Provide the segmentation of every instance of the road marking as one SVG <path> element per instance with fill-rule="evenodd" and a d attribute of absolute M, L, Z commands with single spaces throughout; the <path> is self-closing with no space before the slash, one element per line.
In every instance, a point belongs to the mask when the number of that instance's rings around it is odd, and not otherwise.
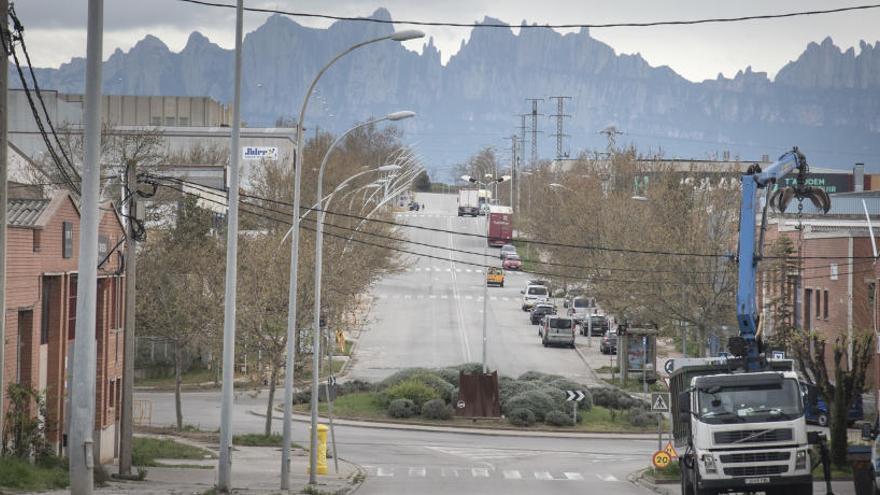
<path fill-rule="evenodd" d="M 415 268 L 416 273 L 417 272 L 420 272 L 421 270 L 421 268 Z"/>
<path fill-rule="evenodd" d="M 446 272 L 450 272 L 452 271 L 451 268 L 446 268 L 445 270 Z"/>
<path fill-rule="evenodd" d="M 522 479 L 522 476 L 519 471 L 514 470 L 512 471 L 508 471 L 506 470 L 502 472 L 505 479 Z"/>
<path fill-rule="evenodd" d="M 458 469 L 454 468 L 449 468 L 443 467 L 445 468 L 441 468 L 441 476 L 446 477 L 453 477 L 458 478 L 459 476 Z"/>
<path fill-rule="evenodd" d="M 406 295 L 404 295 L 403 298 L 408 300 L 412 298 L 412 296 L 408 294 Z"/>
<path fill-rule="evenodd" d="M 487 478 L 490 476 L 489 473 L 489 469 L 487 468 L 472 468 L 471 470 L 473 478 L 474 477 L 482 477 Z"/>
<path fill-rule="evenodd" d="M 554 479 L 550 472 L 534 472 L 534 477 L 539 480 L 552 480 Z"/>
<path fill-rule="evenodd" d="M 473 298 L 472 296 L 468 295 L 466 295 L 465 298 L 467 300 L 472 300 Z"/>
<path fill-rule="evenodd" d="M 503 295 L 502 300 L 507 301 L 511 300 L 510 299 L 509 297 L 505 296 L 504 297 Z"/>
<path fill-rule="evenodd" d="M 498 300 L 498 297 L 496 296 L 490 296 L 490 300 L 494 301 Z"/>
<path fill-rule="evenodd" d="M 595 476 L 601 480 L 607 482 L 615 482 L 619 480 L 614 476 L 612 475 L 602 475 L 598 474 Z"/>
<path fill-rule="evenodd" d="M 467 273 L 471 273 L 472 271 L 472 269 L 465 269 L 465 270 Z"/>
<path fill-rule="evenodd" d="M 457 328 L 462 347 L 463 360 L 466 362 L 471 362 L 471 353 L 467 334 L 464 327 L 464 312 L 461 304 L 457 303 L 455 304 Z M 455 268 L 455 260 L 451 251 L 455 249 L 454 239 L 452 235 L 447 236 L 449 246 L 451 249 L 448 253 L 448 258 L 452 268 Z M 452 290 L 457 299 L 458 294 L 457 281 L 457 276 L 453 272 L 453 279 Z M 451 217 L 447 219 L 447 227 L 451 229 L 452 225 Z"/>
<path fill-rule="evenodd" d="M 417 297 L 417 299 L 424 299 L 425 296 L 423 294 L 419 294 Z"/>
<path fill-rule="evenodd" d="M 390 469 L 379 467 L 377 470 L 377 476 L 380 477 L 393 477 L 394 473 L 392 469 Z"/>
<path fill-rule="evenodd" d="M 431 299 L 436 299 L 437 297 L 437 295 L 433 294 L 428 297 Z"/>
<path fill-rule="evenodd" d="M 423 467 L 410 467 L 409 470 L 409 476 L 412 477 L 425 477 L 426 475 L 426 469 Z"/>
<path fill-rule="evenodd" d="M 448 299 L 448 296 L 444 294 L 444 295 L 439 296 L 442 298 L 440 299 Z"/>
<path fill-rule="evenodd" d="M 573 472 L 563 472 L 564 476 L 569 480 L 579 481 L 583 481 L 584 479 L 583 475 L 581 473 Z"/>

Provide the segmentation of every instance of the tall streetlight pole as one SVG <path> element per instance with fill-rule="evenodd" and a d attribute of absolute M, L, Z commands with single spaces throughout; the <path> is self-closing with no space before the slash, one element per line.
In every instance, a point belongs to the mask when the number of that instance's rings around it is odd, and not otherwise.
<path fill-rule="evenodd" d="M 318 215 L 315 240 L 316 248 L 314 264 L 314 322 L 311 410 L 310 459 L 309 484 L 317 484 L 317 423 L 319 395 L 320 346 L 321 338 L 321 302 L 323 227 L 326 215 L 326 211 L 322 208 Z M 337 137 L 325 153 L 319 168 L 316 186 L 316 197 L 322 198 L 324 172 L 330 155 L 336 146 L 348 135 L 355 130 L 384 121 L 397 121 L 413 117 L 416 113 L 408 111 L 401 111 L 389 114 L 379 119 L 374 119 L 355 126 Z"/>
<path fill-rule="evenodd" d="M 240 140 L 241 119 L 240 115 L 241 107 L 242 42 L 243 34 L 243 0 L 238 0 L 236 12 L 234 70 L 233 124 L 230 145 L 229 170 L 230 183 L 227 205 L 227 240 L 224 303 L 224 313 L 221 420 L 220 428 L 217 491 L 228 493 L 231 489 L 232 435 L 231 419 L 232 415 L 234 386 L 236 311 L 239 184 L 239 159 L 241 155 Z"/>
<path fill-rule="evenodd" d="M 359 48 L 369 44 L 387 40 L 402 42 L 423 37 L 425 33 L 415 30 L 404 30 L 356 44 L 341 52 L 328 62 L 317 74 L 310 85 L 303 99 L 296 130 L 297 136 L 296 140 L 297 144 L 294 153 L 294 192 L 292 216 L 293 227 L 291 247 L 291 260 L 288 309 L 287 350 L 285 380 L 283 437 L 282 446 L 281 490 L 289 490 L 290 454 L 293 389 L 293 377 L 297 312 L 298 267 L 299 219 L 303 139 L 303 123 L 310 96 L 319 80 L 329 67 L 346 55 Z"/>

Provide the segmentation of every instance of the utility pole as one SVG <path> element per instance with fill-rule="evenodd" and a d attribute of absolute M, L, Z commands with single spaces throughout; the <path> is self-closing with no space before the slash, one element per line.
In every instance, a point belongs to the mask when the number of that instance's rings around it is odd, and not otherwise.
<path fill-rule="evenodd" d="M 70 488 L 72 495 L 91 495 L 93 491 L 95 401 L 96 373 L 96 346 L 94 335 L 96 322 L 97 262 L 97 248 L 98 240 L 101 119 L 102 43 L 103 32 L 103 0 L 88 0 L 88 15 L 85 94 L 84 109 L 84 157 L 81 189 L 80 226 L 75 335 L 72 363 L 72 378 L 69 396 L 69 441 L 68 445 Z"/>
<path fill-rule="evenodd" d="M 516 187 L 519 181 L 518 172 L 517 136 L 514 133 L 511 137 L 511 150 L 512 154 L 511 167 L 510 201 L 511 208 L 517 211 L 515 194 L 517 189 Z"/>
<path fill-rule="evenodd" d="M 549 116 L 552 118 L 556 118 L 556 133 L 552 135 L 556 138 L 556 160 L 561 160 L 569 156 L 569 152 L 563 152 L 563 139 L 571 136 L 564 133 L 563 126 L 564 118 L 572 116 L 564 113 L 564 103 L 566 99 L 573 99 L 569 96 L 550 96 L 549 99 L 556 100 L 557 106 L 556 113 Z"/>
<path fill-rule="evenodd" d="M 230 184 L 227 203 L 227 249 L 226 258 L 223 348 L 223 370 L 219 458 L 217 490 L 227 494 L 231 489 L 232 433 L 231 420 L 232 416 L 235 360 L 234 362 L 236 319 L 237 260 L 239 184 L 239 160 L 241 156 L 240 138 L 241 124 L 241 82 L 242 58 L 243 0 L 238 0 L 236 12 L 234 75 L 233 124 L 231 137 L 229 167 Z"/>
<path fill-rule="evenodd" d="M 123 362 L 124 366 L 120 426 L 119 475 L 123 477 L 131 476 L 133 441 L 133 391 L 135 354 L 136 262 L 135 218 L 137 217 L 137 196 L 136 161 L 130 159 L 126 164 L 125 188 L 123 188 L 123 213 L 126 220 L 125 260 L 125 282 L 124 343 Z"/>
<path fill-rule="evenodd" d="M 8 189 L 7 183 L 8 169 L 8 147 L 7 143 L 8 121 L 7 101 L 8 75 L 8 52 L 0 62 L 0 92 L 4 97 L 0 99 L 0 194 L 0 237 L 0 432 L 4 431 L 5 410 L 4 406 L 5 388 L 4 376 L 5 364 L 6 330 L 5 320 L 6 308 L 5 298 L 6 292 L 6 260 Z M 0 0 L 0 33 L 3 37 L 4 52 L 6 46 L 10 46 L 11 40 L 8 34 L 8 0 Z"/>
<path fill-rule="evenodd" d="M 607 140 L 606 155 L 607 161 L 601 174 L 603 194 L 607 196 L 612 186 L 613 180 L 613 171 L 612 162 L 613 154 L 616 148 L 616 136 L 624 133 L 612 125 L 607 127 L 598 133 L 606 135 Z"/>
<path fill-rule="evenodd" d="M 533 170 L 536 166 L 538 161 L 537 136 L 540 131 L 538 129 L 538 116 L 543 114 L 538 114 L 538 106 L 539 102 L 543 102 L 543 98 L 528 98 L 527 101 L 530 101 L 532 106 L 531 114 L 531 155 L 530 166 Z"/>
<path fill-rule="evenodd" d="M 521 123 L 518 128 L 519 132 L 519 136 L 518 140 L 519 144 L 519 151 L 517 155 L 518 157 L 519 165 L 521 165 L 525 157 L 525 135 L 527 127 L 526 120 L 528 114 L 520 114 Z M 520 185 L 521 180 L 518 180 L 516 185 L 517 207 L 521 206 L 520 205 L 521 190 Z M 521 166 L 517 168 L 521 170 Z"/>

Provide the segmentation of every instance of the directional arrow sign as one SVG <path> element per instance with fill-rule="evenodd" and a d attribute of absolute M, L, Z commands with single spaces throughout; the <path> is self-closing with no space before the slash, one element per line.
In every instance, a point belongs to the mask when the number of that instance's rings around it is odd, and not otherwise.
<path fill-rule="evenodd" d="M 578 402 L 582 401 L 585 397 L 584 392 L 579 390 L 566 390 L 567 397 L 566 401 L 574 401 Z"/>
<path fill-rule="evenodd" d="M 670 398 L 668 393 L 651 393 L 651 407 L 653 411 L 669 412 L 669 406 Z"/>

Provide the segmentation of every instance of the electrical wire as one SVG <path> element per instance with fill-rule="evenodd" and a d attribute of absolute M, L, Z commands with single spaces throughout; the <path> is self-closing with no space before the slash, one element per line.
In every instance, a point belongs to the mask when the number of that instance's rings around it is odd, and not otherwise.
<path fill-rule="evenodd" d="M 732 23 L 757 20 L 766 20 L 808 16 L 823 15 L 856 11 L 862 11 L 880 8 L 880 4 L 867 4 L 861 5 L 836 8 L 757 15 L 676 20 L 668 20 L 641 22 L 592 23 L 540 24 L 523 24 L 519 26 L 514 26 L 504 23 L 465 23 L 445 21 L 405 20 L 394 20 L 291 11 L 270 8 L 244 7 L 244 10 L 251 12 L 279 14 L 293 17 L 314 18 L 329 20 L 374 23 L 381 24 L 465 28 L 509 28 L 516 27 L 524 29 L 568 29 L 587 28 L 591 29 L 612 28 L 638 28 L 668 26 L 683 26 L 718 23 Z M 180 2 L 210 7 L 235 8 L 235 5 L 203 0 L 177 0 Z"/>

